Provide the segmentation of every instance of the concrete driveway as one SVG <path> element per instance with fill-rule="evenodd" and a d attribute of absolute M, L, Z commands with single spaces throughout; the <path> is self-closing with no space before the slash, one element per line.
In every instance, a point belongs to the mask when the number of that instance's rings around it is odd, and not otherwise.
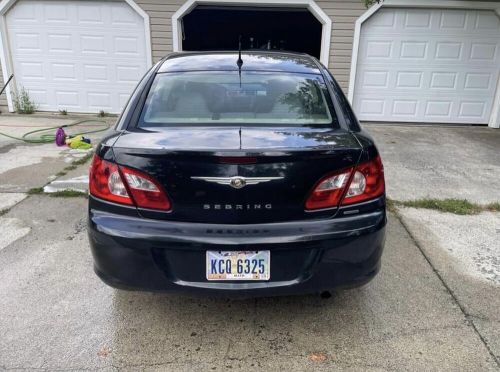
<path fill-rule="evenodd" d="M 500 130 L 482 127 L 446 126 L 423 127 L 412 125 L 366 125 L 380 147 L 386 170 L 388 197 L 397 200 L 411 200 L 429 197 L 439 199 L 453 198 L 464 199 L 481 204 L 500 202 Z M 484 212 L 474 215 L 459 215 L 424 209 L 398 208 L 397 213 L 398 217 L 447 289 L 498 363 L 500 356 L 500 261 L 500 213 Z"/>
<path fill-rule="evenodd" d="M 41 194 L 27 195 L 0 171 L 0 184 L 12 183 L 14 188 L 0 192 L 0 210 L 6 210 L 0 217 L 0 335 L 0 369 L 83 370 L 157 370 L 188 371 L 225 370 L 428 370 L 445 371 L 468 370 L 499 370 L 500 343 L 499 309 L 500 287 L 496 281 L 477 274 L 462 256 L 452 254 L 449 250 L 464 251 L 448 243 L 471 245 L 480 253 L 490 249 L 492 258 L 497 254 L 496 240 L 476 240 L 489 233 L 481 219 L 472 224 L 473 236 L 469 238 L 458 216 L 426 210 L 401 208 L 389 215 L 388 235 L 382 270 L 375 280 L 363 288 L 338 292 L 330 300 L 312 296 L 269 298 L 242 301 L 117 291 L 105 286 L 94 274 L 85 230 L 86 198 L 59 198 Z M 415 164 L 402 180 L 396 169 L 404 169 L 404 151 L 420 152 L 408 144 L 408 127 L 369 126 L 370 130 L 378 140 L 386 166 L 389 195 L 395 199 L 401 198 L 396 181 L 409 190 L 424 167 Z M 45 168 L 45 158 L 35 165 L 19 167 L 14 174 L 43 172 L 41 187 L 67 164 L 62 153 L 55 157 L 61 169 Z M 0 144 L 0 165 L 14 148 L 12 144 Z M 433 127 L 418 129 L 431 138 L 445 129 Z M 481 128 L 459 128 L 467 139 L 473 138 Z M 80 165 L 74 172 L 84 174 L 88 165 Z M 452 127 L 448 138 L 461 138 Z M 464 218 L 496 218 L 480 214 Z M 480 140 L 471 145 L 481 149 Z M 440 227 L 447 235 L 441 239 Z M 455 158 L 450 153 L 445 159 Z"/>
<path fill-rule="evenodd" d="M 365 124 L 364 128 L 368 130 L 376 140 L 382 154 L 385 165 L 388 195 L 395 200 L 408 200 L 426 197 L 439 198 L 464 198 L 479 203 L 498 202 L 500 198 L 500 142 L 500 130 L 477 126 L 441 126 L 374 124 Z"/>

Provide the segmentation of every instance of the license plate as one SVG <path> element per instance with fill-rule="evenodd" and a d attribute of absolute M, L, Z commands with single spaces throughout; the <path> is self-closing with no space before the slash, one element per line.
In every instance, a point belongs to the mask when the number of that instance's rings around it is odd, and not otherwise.
<path fill-rule="evenodd" d="M 247 280 L 266 281 L 270 279 L 270 251 L 206 251 L 206 276 L 207 280 Z"/>

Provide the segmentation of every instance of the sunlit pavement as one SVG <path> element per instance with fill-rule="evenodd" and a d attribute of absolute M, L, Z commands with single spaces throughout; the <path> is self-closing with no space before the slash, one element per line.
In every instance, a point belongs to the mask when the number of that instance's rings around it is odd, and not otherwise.
<path fill-rule="evenodd" d="M 90 370 L 103 369 L 195 371 L 220 370 L 427 370 L 498 370 L 500 322 L 500 287 L 472 264 L 456 252 L 463 250 L 456 242 L 464 239 L 464 223 L 473 227 L 473 236 L 465 242 L 479 252 L 490 249 L 492 258 L 483 255 L 482 265 L 495 273 L 491 266 L 484 265 L 494 261 L 497 247 L 488 234 L 496 233 L 494 216 L 470 216 L 481 219 L 473 224 L 450 216 L 422 210 L 402 210 L 389 216 L 388 234 L 382 269 L 376 279 L 363 288 L 339 292 L 329 299 L 312 296 L 255 299 L 244 301 L 116 291 L 104 285 L 94 274 L 86 233 L 86 198 L 55 198 L 44 195 L 27 196 L 22 193 L 6 193 L 0 199 L 0 210 L 12 208 L 0 217 L 0 369 Z M 393 170 L 400 166 L 385 148 L 391 143 L 379 142 L 388 172 L 389 192 L 394 187 Z M 36 172 L 35 168 L 21 167 L 15 173 Z M 11 180 L 2 173 L 0 177 L 1 185 Z M 407 184 L 399 181 L 407 189 L 413 177 L 410 173 Z M 78 169 L 84 175 L 88 166 L 84 165 Z M 396 136 L 386 142 L 400 140 Z"/>
<path fill-rule="evenodd" d="M 135 293 L 114 290 L 101 283 L 94 274 L 85 229 L 85 198 L 64 199 L 33 195 L 3 217 L 26 221 L 31 232 L 0 251 L 0 331 L 0 365 L 5 368 L 90 369 L 106 367 L 197 370 L 259 367 L 266 370 L 281 368 L 300 370 L 314 367 L 328 369 L 335 367 L 359 369 L 424 369 L 431 367 L 447 370 L 492 370 L 497 367 L 487 348 L 456 302 L 399 222 L 391 215 L 383 268 L 379 276 L 369 285 L 360 289 L 341 292 L 327 300 L 314 296 L 305 296 L 238 301 L 204 298 L 189 298 L 176 295 Z"/>

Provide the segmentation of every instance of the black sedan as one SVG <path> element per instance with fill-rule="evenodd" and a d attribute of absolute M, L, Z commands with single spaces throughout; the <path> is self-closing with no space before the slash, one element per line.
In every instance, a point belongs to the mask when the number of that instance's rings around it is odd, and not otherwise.
<path fill-rule="evenodd" d="M 117 288 L 156 291 L 177 291 L 238 296 L 264 296 L 328 291 L 334 288 L 359 286 L 371 280 L 379 270 L 385 235 L 386 218 L 384 173 L 380 156 L 370 136 L 361 129 L 350 106 L 334 78 L 318 60 L 308 55 L 280 52 L 173 53 L 155 65 L 140 82 L 112 132 L 98 146 L 90 171 L 89 236 L 97 275 L 106 283 Z"/>

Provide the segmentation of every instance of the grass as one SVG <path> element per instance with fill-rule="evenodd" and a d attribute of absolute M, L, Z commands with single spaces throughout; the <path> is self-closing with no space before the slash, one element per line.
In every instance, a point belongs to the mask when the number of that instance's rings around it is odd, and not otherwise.
<path fill-rule="evenodd" d="M 36 187 L 38 188 L 33 188 L 27 191 L 27 194 L 30 195 L 42 194 L 44 191 L 43 187 Z"/>
<path fill-rule="evenodd" d="M 59 177 L 66 175 L 68 171 L 72 170 L 77 169 L 78 166 L 86 164 L 93 156 L 93 152 L 87 154 L 83 157 L 74 161 L 69 165 L 65 167 L 62 171 L 56 173 L 56 176 Z M 82 196 L 87 197 L 87 194 L 83 192 L 72 190 L 64 190 L 53 193 L 46 193 L 53 197 L 67 197 L 65 198 L 74 197 L 80 197 Z M 38 188 L 33 188 L 27 191 L 27 194 L 30 195 L 44 194 L 44 187 L 36 187 Z"/>
<path fill-rule="evenodd" d="M 2 209 L 4 210 L 0 210 L 0 217 L 4 215 L 9 212 L 9 209 Z"/>
<path fill-rule="evenodd" d="M 64 198 L 81 197 L 86 197 L 88 196 L 87 193 L 79 191 L 73 190 L 64 190 L 56 192 L 47 194 L 51 197 L 60 197 Z"/>
<path fill-rule="evenodd" d="M 27 194 L 32 195 L 37 195 L 41 194 L 48 195 L 51 197 L 64 197 L 68 198 L 73 197 L 87 197 L 87 193 L 79 191 L 73 190 L 63 190 L 52 193 L 45 193 L 43 187 L 39 187 L 41 188 L 33 188 L 29 190 L 28 190 Z"/>
<path fill-rule="evenodd" d="M 79 159 L 72 162 L 71 165 L 76 166 L 82 165 L 87 163 L 93 157 L 93 153 L 92 152 L 85 155 L 85 156 Z"/>
<path fill-rule="evenodd" d="M 395 213 L 397 212 L 396 203 L 395 201 L 389 198 L 386 198 L 386 207 L 389 212 Z"/>
<path fill-rule="evenodd" d="M 93 153 L 89 153 L 83 157 L 74 161 L 69 165 L 64 168 L 63 171 L 59 172 L 56 176 L 61 176 L 66 175 L 68 171 L 75 170 L 78 166 L 83 165 L 89 162 L 89 160 L 93 157 Z"/>
<path fill-rule="evenodd" d="M 484 209 L 487 211 L 496 212 L 500 212 L 500 202 L 494 202 L 496 203 L 491 203 L 484 206 Z"/>
<path fill-rule="evenodd" d="M 387 207 L 389 211 L 394 211 L 398 206 L 415 208 L 419 208 L 437 210 L 442 212 L 451 213 L 459 215 L 474 215 L 484 211 L 491 211 L 496 212 L 500 211 L 500 204 L 499 202 L 483 205 L 471 202 L 465 199 L 439 199 L 426 198 L 410 201 L 402 201 L 388 200 Z"/>
<path fill-rule="evenodd" d="M 70 165 L 64 168 L 64 171 L 69 171 L 73 170 L 77 168 L 77 166 L 72 164 L 73 165 Z"/>

